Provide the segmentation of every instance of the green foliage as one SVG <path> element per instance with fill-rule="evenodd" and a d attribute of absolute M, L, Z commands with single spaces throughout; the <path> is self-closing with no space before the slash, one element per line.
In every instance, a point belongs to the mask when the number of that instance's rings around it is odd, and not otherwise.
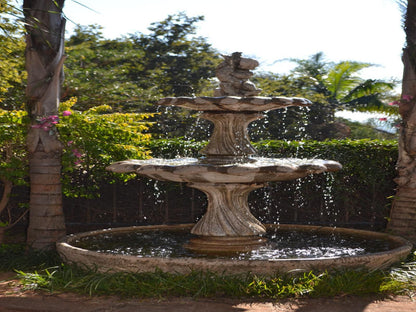
<path fill-rule="evenodd" d="M 84 196 L 91 197 L 95 196 L 102 181 L 111 181 L 114 177 L 105 168 L 112 162 L 131 158 L 141 159 L 149 157 L 149 152 L 144 146 L 150 139 L 150 134 L 146 133 L 151 123 L 144 120 L 152 116 L 152 114 L 122 113 L 110 113 L 112 109 L 108 106 L 98 106 L 82 112 L 70 109 L 77 102 L 74 98 L 61 105 L 60 109 L 63 116 L 57 125 L 61 141 L 64 145 L 63 164 L 63 189 L 66 196 L 75 197 Z M 123 179 L 128 179 L 128 176 L 122 176 Z"/>
<path fill-rule="evenodd" d="M 15 270 L 22 282 L 27 288 L 61 292 L 66 291 L 92 295 L 113 295 L 132 298 L 165 298 L 173 296 L 182 297 L 208 298 L 213 297 L 264 299 L 279 299 L 291 297 L 329 297 L 351 295 L 380 294 L 403 294 L 414 295 L 416 290 L 416 280 L 415 251 L 405 262 L 396 265 L 389 269 L 369 271 L 363 270 L 330 271 L 320 272 L 299 272 L 291 275 L 275 273 L 268 276 L 260 276 L 249 273 L 240 275 L 227 275 L 203 271 L 193 271 L 187 274 L 166 273 L 157 269 L 153 272 L 144 273 L 112 272 L 100 273 L 95 270 L 86 269 L 75 265 L 63 264 L 56 251 L 37 251 L 28 249 L 23 245 L 13 245 L 1 244 L 0 249 L 0 271 L 8 271 Z"/>
<path fill-rule="evenodd" d="M 132 177 L 127 175 L 113 175 L 104 169 L 107 165 L 115 161 L 131 158 L 140 159 L 149 157 L 149 152 L 146 147 L 151 137 L 147 132 L 151 123 L 147 120 L 153 114 L 121 113 L 111 113 L 111 106 L 101 106 L 92 108 L 83 112 L 70 109 L 76 102 L 75 98 L 61 104 L 61 115 L 58 123 L 49 127 L 58 127 L 60 139 L 64 146 L 62 158 L 63 170 L 63 191 L 66 196 L 75 197 L 83 196 L 90 197 L 96 196 L 100 184 L 104 181 L 112 182 L 115 178 L 125 180 Z M 0 110 L 0 179 L 11 181 L 14 185 L 25 183 L 28 173 L 26 142 L 26 135 L 29 123 L 27 113 L 23 111 L 12 111 Z M 53 130 L 48 127 L 44 131 Z"/>
<path fill-rule="evenodd" d="M 15 185 L 20 185 L 25 184 L 25 179 L 28 173 L 28 167 L 25 140 L 29 120 L 26 112 L 22 111 L 8 111 L 0 109 L 0 177 L 12 182 Z"/>
<path fill-rule="evenodd" d="M 106 104 L 119 111 L 154 111 L 153 103 L 158 99 L 164 96 L 179 95 L 189 95 L 201 92 L 207 85 L 206 79 L 214 76 L 214 71 L 219 59 L 216 53 L 206 41 L 206 39 L 194 36 L 197 22 L 203 20 L 203 17 L 187 17 L 185 14 L 171 15 L 164 21 L 152 24 L 149 35 L 138 34 L 113 40 L 103 39 L 100 26 L 92 25 L 85 27 L 79 26 L 66 43 L 66 53 L 68 57 L 66 63 L 65 98 L 78 97 L 78 102 L 75 109 L 83 110 L 95 106 Z"/>
<path fill-rule="evenodd" d="M 199 94 L 204 86 L 204 80 L 215 76 L 215 69 L 217 64 L 221 61 L 218 54 L 214 51 L 204 38 L 194 36 L 196 31 L 196 23 L 203 20 L 203 16 L 189 17 L 184 13 L 179 13 L 175 15 L 170 15 L 163 21 L 151 24 L 149 28 L 150 34 L 146 35 L 142 34 L 130 36 L 135 46 L 143 47 L 144 54 L 143 59 L 143 71 L 137 71 L 137 75 L 143 77 L 150 77 L 147 81 L 143 81 L 145 87 L 157 86 L 162 92 L 163 96 L 181 96 L 186 95 Z"/>
<path fill-rule="evenodd" d="M 395 82 L 388 82 L 370 79 L 365 80 L 359 76 L 359 72 L 363 69 L 373 66 L 372 64 L 352 61 L 342 61 L 338 63 L 325 62 L 323 52 L 311 56 L 308 60 L 292 60 L 299 65 L 293 70 L 294 76 L 304 79 L 309 79 L 310 81 L 308 88 L 312 91 L 325 96 L 334 107 L 336 109 L 363 106 L 369 107 L 374 106 L 379 107 L 383 105 L 382 99 L 388 97 L 395 86 Z"/>
<path fill-rule="evenodd" d="M 165 158 L 169 159 L 179 157 L 196 157 L 200 156 L 199 151 L 208 143 L 192 140 L 186 140 L 179 138 L 175 138 L 171 139 L 164 139 L 152 140 L 148 142 L 147 146 L 152 152 L 152 156 L 156 158 Z"/>
<path fill-rule="evenodd" d="M 333 159 L 338 161 L 344 166 L 341 171 L 334 173 L 335 177 L 340 177 L 342 181 L 339 186 L 345 188 L 347 185 L 351 187 L 358 187 L 375 183 L 381 185 L 391 185 L 392 177 L 395 177 L 395 165 L 397 158 L 397 153 L 398 147 L 396 141 L 371 140 L 365 139 L 363 140 L 334 140 L 321 142 L 317 141 L 286 142 L 284 141 L 264 141 L 256 144 L 260 153 L 270 156 L 283 157 L 316 158 Z"/>
<path fill-rule="evenodd" d="M 143 52 L 141 47 L 135 47 L 128 39 L 107 40 L 102 37 L 99 26 L 93 26 L 86 27 L 78 27 L 66 43 L 66 53 L 68 57 L 65 64 L 64 98 L 68 99 L 72 97 L 77 97 L 78 101 L 75 108 L 79 110 L 83 110 L 102 105 L 109 105 L 117 111 L 130 111 L 145 110 L 146 106 L 160 98 L 160 94 L 153 85 L 145 90 L 138 84 L 138 80 L 147 78 L 143 77 L 133 77 L 130 72 L 142 67 Z"/>
<path fill-rule="evenodd" d="M 77 97 L 78 101 L 73 109 L 82 110 L 101 105 L 110 105 L 115 111 L 124 112 L 156 112 L 159 108 L 153 104 L 159 99 L 165 96 L 180 95 L 189 95 L 206 92 L 208 87 L 212 93 L 212 83 L 209 78 L 213 77 L 216 65 L 221 61 L 217 54 L 206 41 L 206 39 L 195 36 L 196 23 L 204 19 L 200 17 L 187 17 L 185 14 L 172 15 L 162 22 L 153 23 L 149 30 L 149 34 L 137 34 L 113 40 L 103 39 L 99 26 L 78 27 L 66 43 L 66 53 L 68 57 L 65 63 L 65 69 L 66 77 L 64 89 L 64 98 Z M 182 136 L 193 131 L 197 138 L 203 138 L 209 126 L 198 127 L 202 130 L 197 133 L 192 130 L 195 118 L 195 112 L 178 108 L 174 108 L 165 114 L 154 115 L 155 126 L 151 129 L 154 134 L 162 134 L 169 133 L 169 137 Z"/>
<path fill-rule="evenodd" d="M 203 271 L 193 271 L 187 274 L 167 273 L 157 269 L 153 272 L 144 273 L 112 272 L 102 273 L 72 265 L 63 264 L 55 252 L 43 252 L 28 250 L 22 246 L 6 245 L 2 244 L 0 248 L 0 270 L 5 271 L 15 270 L 23 285 L 28 289 L 54 291 L 60 292 L 64 291 L 92 295 L 114 295 L 126 298 L 166 298 L 174 296 L 179 297 L 210 298 L 216 297 L 235 298 L 244 298 L 255 300 L 280 299 L 294 297 L 328 297 L 352 295 L 380 294 L 384 295 L 393 294 L 402 294 L 415 295 L 415 266 L 411 259 L 407 262 L 395 266 L 389 270 L 377 270 L 373 271 L 355 270 L 315 272 L 301 272 L 293 274 L 282 274 L 276 273 L 269 276 L 260 276 L 250 273 L 238 275 L 227 275 Z"/>
<path fill-rule="evenodd" d="M 1 192 L 0 203 L 0 227 L 6 228 L 10 228 L 16 224 L 27 212 L 26 205 L 20 198 L 17 205 L 19 209 L 22 208 L 21 212 L 17 211 L 13 211 L 9 201 L 12 195 L 13 187 L 17 185 L 27 185 L 28 163 L 26 147 L 26 135 L 29 119 L 26 112 L 22 111 L 14 111 L 0 109 L 0 188 Z M 19 218 L 15 216 L 20 215 Z"/>
<path fill-rule="evenodd" d="M 0 271 L 11 271 L 15 270 L 28 271 L 43 270 L 61 263 L 61 260 L 56 252 L 57 251 L 46 250 L 42 251 L 30 249 L 28 249 L 26 245 L 14 244 L 0 244 Z"/>
<path fill-rule="evenodd" d="M 378 129 L 376 128 L 380 127 L 380 122 L 376 123 L 371 121 L 364 123 L 356 122 L 341 118 L 336 118 L 341 122 L 348 126 L 350 129 L 349 139 L 354 140 L 364 139 L 379 140 L 398 140 L 398 133 L 392 133 Z M 387 119 L 386 121 L 382 121 L 387 124 Z"/>
<path fill-rule="evenodd" d="M 267 138 L 274 139 L 280 139 L 284 138 L 292 140 L 297 139 L 295 130 L 304 129 L 303 139 L 321 140 L 335 138 L 344 138 L 349 135 L 335 122 L 335 111 L 343 109 L 372 111 L 397 112 L 397 108 L 387 104 L 393 99 L 392 91 L 396 83 L 370 79 L 364 79 L 360 77 L 360 71 L 373 65 L 372 64 L 350 61 L 344 61 L 337 63 L 327 62 L 324 58 L 322 53 L 318 53 L 305 60 L 293 59 L 297 66 L 289 75 L 279 75 L 271 73 L 263 73 L 253 78 L 262 90 L 264 96 L 275 96 L 304 97 L 314 102 L 304 114 L 300 108 L 290 107 L 286 110 L 269 111 L 267 119 L 253 123 L 251 127 L 254 134 L 253 139 L 258 140 L 258 133 L 265 132 L 270 134 Z"/>
<path fill-rule="evenodd" d="M 318 282 L 314 284 L 313 292 L 311 294 L 312 297 L 332 297 L 342 295 L 365 295 L 377 293 L 383 293 L 382 289 L 384 284 L 388 279 L 388 273 L 378 270 L 369 272 L 366 270 L 345 270 L 345 271 L 326 273 L 321 276 Z M 392 291 L 392 289 L 385 288 L 384 291 Z"/>
<path fill-rule="evenodd" d="M 0 0 L 0 108 L 11 110 L 21 108 L 23 103 L 24 91 L 24 86 L 23 82 L 26 77 L 26 73 L 24 67 L 24 53 L 25 43 L 21 27 L 15 17 L 19 14 L 18 10 L 6 0 Z"/>

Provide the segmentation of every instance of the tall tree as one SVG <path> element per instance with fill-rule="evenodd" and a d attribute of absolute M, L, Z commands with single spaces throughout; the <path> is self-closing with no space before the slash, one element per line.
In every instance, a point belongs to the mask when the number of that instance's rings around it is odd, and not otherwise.
<path fill-rule="evenodd" d="M 204 16 L 189 17 L 184 13 L 180 13 L 175 15 L 170 15 L 163 21 L 151 24 L 148 35 L 142 34 L 130 36 L 133 43 L 143 49 L 144 53 L 142 61 L 143 65 L 143 69 L 132 74 L 142 78 L 141 87 L 145 88 L 154 87 L 156 84 L 162 91 L 165 96 L 182 96 L 186 95 L 199 94 L 203 88 L 205 79 L 215 77 L 215 70 L 216 66 L 221 60 L 216 51 L 212 49 L 211 45 L 207 43 L 205 38 L 195 36 L 196 30 L 196 23 L 203 20 Z"/>
<path fill-rule="evenodd" d="M 406 36 L 405 46 L 403 50 L 402 60 L 404 67 L 402 85 L 402 94 L 399 103 L 399 112 L 402 118 L 399 141 L 399 156 L 397 166 L 398 172 L 398 176 L 395 180 L 398 186 L 391 210 L 390 221 L 387 228 L 397 234 L 402 235 L 416 242 L 416 0 L 408 0 L 406 5 L 404 1 L 400 2 L 403 6 L 405 11 L 404 19 L 404 28 Z"/>
<path fill-rule="evenodd" d="M 31 121 L 31 126 L 28 133 L 27 144 L 29 153 L 30 187 L 30 215 L 27 241 L 30 246 L 37 249 L 50 248 L 66 231 L 62 205 L 61 176 L 61 160 L 62 146 L 58 139 L 55 123 L 57 122 L 58 110 L 63 73 L 62 69 L 64 60 L 64 42 L 65 20 L 62 13 L 64 0 L 24 0 L 23 8 L 27 33 L 26 40 L 26 54 L 27 86 L 26 90 L 28 111 Z"/>
<path fill-rule="evenodd" d="M 144 89 L 140 86 L 142 81 L 151 80 L 150 76 L 142 77 L 130 73 L 140 71 L 143 66 L 142 62 L 144 53 L 141 47 L 133 44 L 128 38 L 121 38 L 109 40 L 102 37 L 100 26 L 92 25 L 88 26 L 80 26 L 75 29 L 74 33 L 66 42 L 65 50 L 68 58 L 65 62 L 65 81 L 63 95 L 63 99 L 77 98 L 76 109 L 85 110 L 94 106 L 109 105 L 116 110 L 125 112 L 130 111 L 144 111 L 147 106 L 161 97 L 157 89 L 157 85 Z"/>
<path fill-rule="evenodd" d="M 306 86 L 316 93 L 322 95 L 326 98 L 333 109 L 353 109 L 362 106 L 367 108 L 373 106 L 383 106 L 382 98 L 390 91 L 394 88 L 394 82 L 388 82 L 380 80 L 370 79 L 363 79 L 359 74 L 360 71 L 373 65 L 369 63 L 350 61 L 343 61 L 336 63 L 328 62 L 324 61 L 323 52 L 311 56 L 309 60 L 293 60 L 299 65 L 293 70 L 295 78 L 301 78 L 310 83 Z"/>

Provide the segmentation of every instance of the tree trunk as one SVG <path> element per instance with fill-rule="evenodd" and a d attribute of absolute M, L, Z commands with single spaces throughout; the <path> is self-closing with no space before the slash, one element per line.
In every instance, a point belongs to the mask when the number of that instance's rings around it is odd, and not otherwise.
<path fill-rule="evenodd" d="M 397 166 L 398 172 L 398 176 L 395 180 L 398 186 L 391 210 L 390 219 L 388 226 L 388 230 L 416 242 L 416 104 L 416 4 L 416 0 L 408 0 L 407 9 L 405 19 L 406 45 L 404 49 L 402 58 L 404 67 L 402 87 L 402 94 L 399 106 L 399 112 L 402 118 L 399 141 L 399 156 Z"/>
<path fill-rule="evenodd" d="M 27 102 L 31 125 L 27 139 L 27 144 L 29 153 L 30 195 L 30 214 L 27 241 L 28 245 L 37 249 L 53 248 L 55 242 L 66 233 L 62 204 L 62 197 L 60 177 L 61 173 L 61 160 L 62 146 L 58 139 L 57 132 L 53 122 L 57 121 L 58 110 L 63 73 L 65 20 L 62 15 L 63 0 L 25 0 L 23 4 L 27 32 L 26 41 L 26 67 L 28 75 L 27 94 Z"/>
<path fill-rule="evenodd" d="M 11 181 L 6 178 L 2 177 L 0 177 L 0 181 L 2 182 L 3 186 L 3 191 L 2 196 L 0 199 L 0 213 L 2 213 L 6 208 L 9 201 L 10 196 L 13 188 L 13 184 Z"/>

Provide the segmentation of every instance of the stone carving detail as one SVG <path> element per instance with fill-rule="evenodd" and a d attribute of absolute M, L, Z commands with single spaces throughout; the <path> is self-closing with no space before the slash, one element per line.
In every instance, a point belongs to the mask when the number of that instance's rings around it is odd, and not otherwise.
<path fill-rule="evenodd" d="M 250 71 L 254 69 L 260 64 L 256 60 L 248 58 L 241 57 L 242 52 L 234 52 L 231 56 L 223 55 L 224 61 L 217 67 L 216 74 L 220 82 L 220 88 L 215 90 L 214 96 L 240 96 L 244 97 L 249 96 L 257 96 L 261 91 L 261 89 L 257 89 L 255 85 L 248 79 L 254 74 Z"/>

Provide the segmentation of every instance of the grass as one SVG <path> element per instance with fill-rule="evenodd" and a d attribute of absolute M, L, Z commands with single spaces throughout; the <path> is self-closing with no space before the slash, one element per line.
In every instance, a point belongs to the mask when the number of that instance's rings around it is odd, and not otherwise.
<path fill-rule="evenodd" d="M 295 275 L 277 275 L 265 277 L 252 274 L 235 275 L 231 276 L 209 272 L 196 271 L 186 274 L 165 273 L 159 270 L 149 273 L 127 273 L 123 272 L 111 273 L 101 273 L 94 270 L 63 264 L 56 252 L 38 252 L 27 250 L 22 246 L 2 245 L 0 249 L 0 270 L 5 271 L 15 270 L 24 287 L 31 289 L 40 289 L 52 292 L 72 292 L 91 295 L 114 295 L 126 298 L 156 298 L 179 297 L 210 298 L 218 297 L 229 298 L 243 298 L 261 300 L 308 296 L 313 297 L 330 297 L 344 295 L 357 295 L 378 294 L 382 295 L 399 294 L 413 295 L 416 291 L 416 252 L 409 256 L 408 260 L 400 265 L 387 270 L 366 271 L 362 270 L 351 270 L 331 272 L 306 272 Z"/>

